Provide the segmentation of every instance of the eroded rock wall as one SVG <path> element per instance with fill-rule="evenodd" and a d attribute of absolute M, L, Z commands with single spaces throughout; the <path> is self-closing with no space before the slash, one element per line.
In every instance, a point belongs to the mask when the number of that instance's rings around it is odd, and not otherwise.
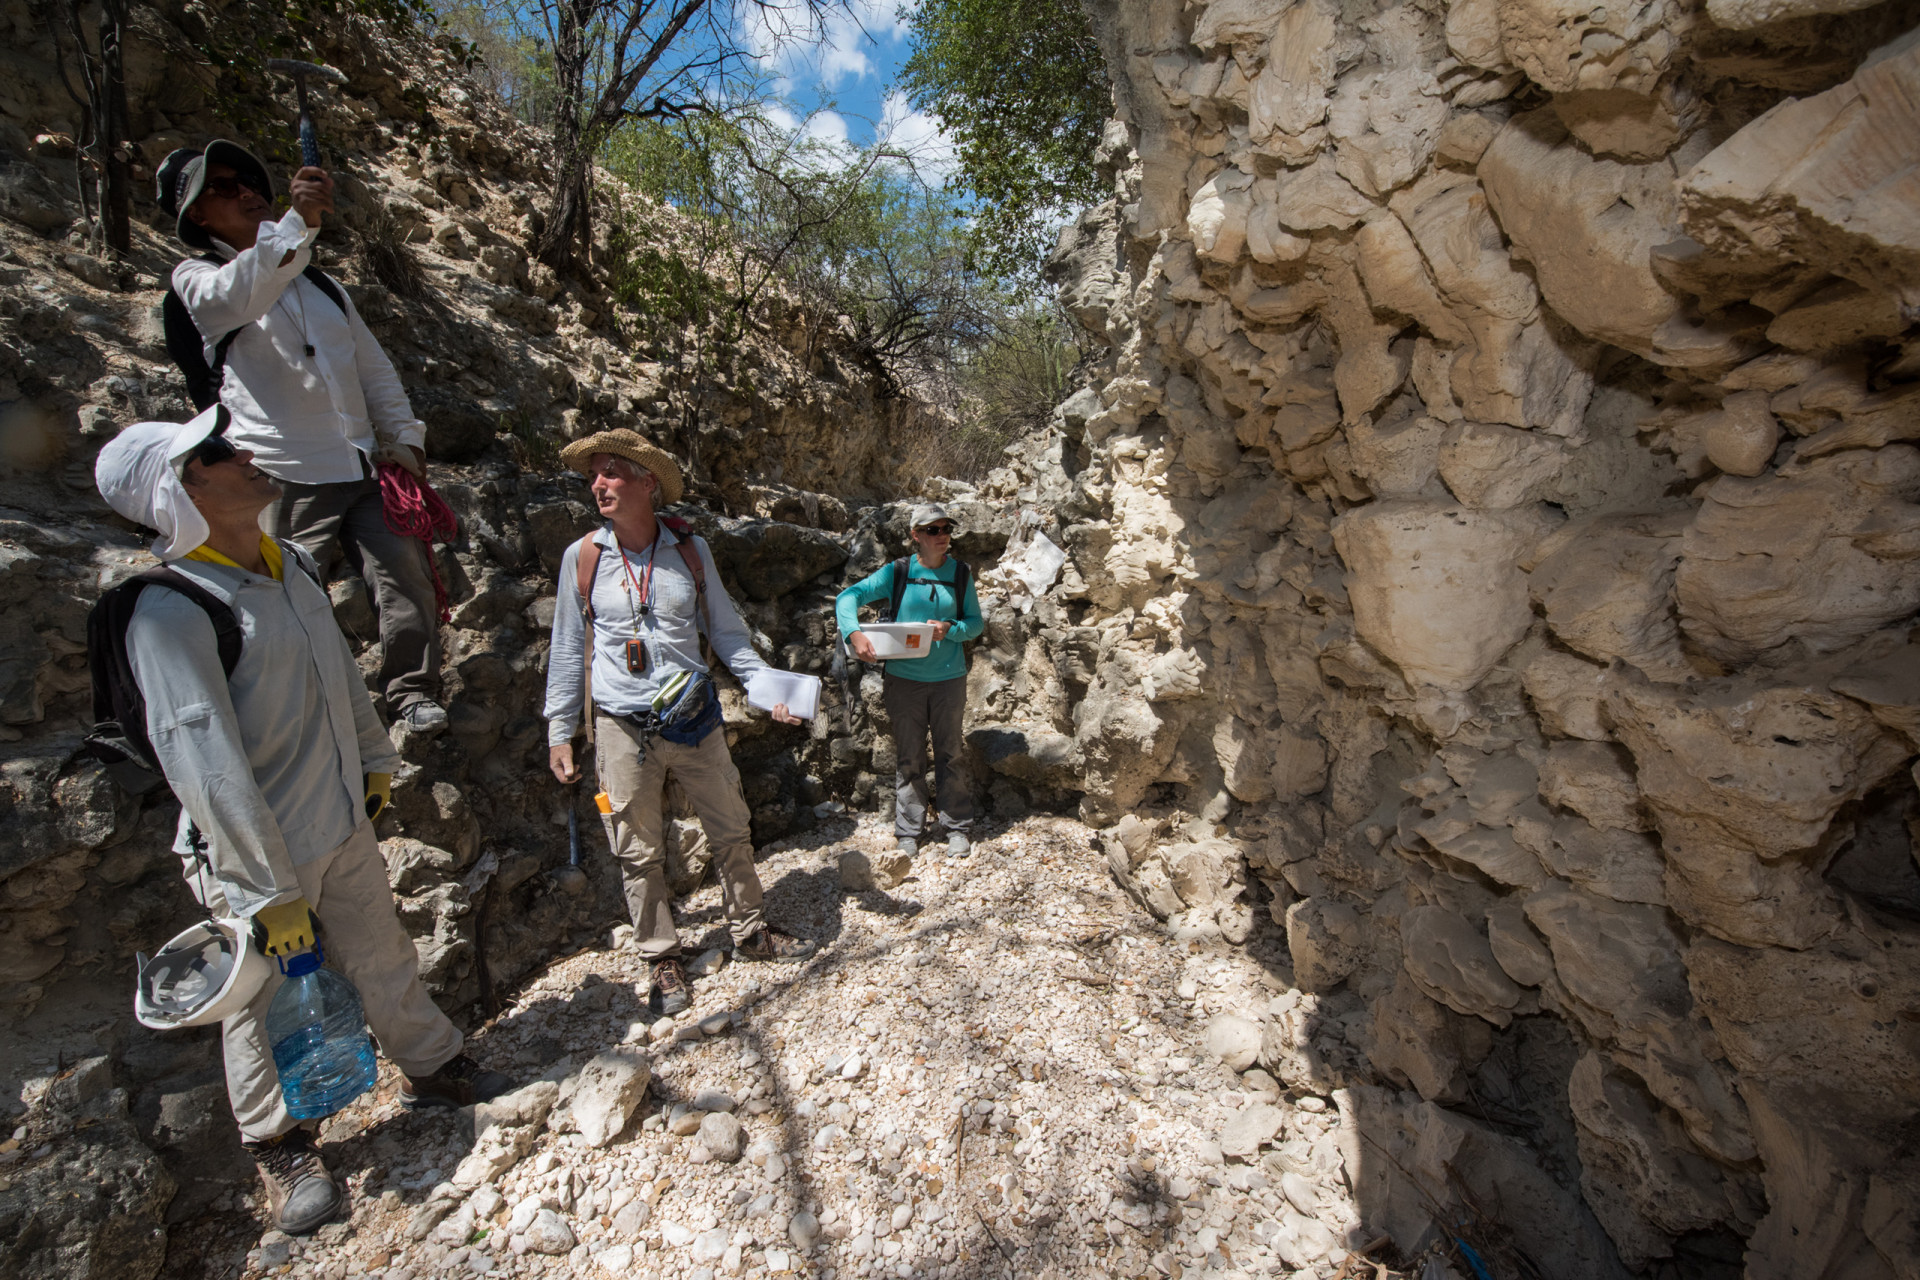
<path fill-rule="evenodd" d="M 1261 1063 L 1297 1090 L 1342 1089 L 1359 1211 L 1412 1247 L 1439 1203 L 1470 1195 L 1554 1275 L 1707 1274 L 1743 1253 L 1748 1276 L 1913 1276 L 1914 1202 L 1903 1192 L 1920 1112 L 1920 882 L 1911 845 L 1920 654 L 1908 637 L 1920 596 L 1920 384 L 1915 305 L 1920 194 L 1920 8 L 1667 2 L 1575 10 L 1528 0 L 1339 5 L 1327 0 L 1127 0 L 1089 5 L 1110 60 L 1119 112 L 1102 147 L 1115 195 L 1068 230 L 1052 267 L 1064 302 L 1105 348 L 1089 385 L 985 496 L 1043 508 L 1071 563 L 1023 625 L 1041 644 L 1023 661 L 1004 642 L 979 694 L 1019 703 L 975 738 L 1009 779 L 1058 760 L 1123 885 L 1175 930 L 1244 940 L 1261 911 L 1286 928 L 1300 1001 L 1266 1017 Z"/>

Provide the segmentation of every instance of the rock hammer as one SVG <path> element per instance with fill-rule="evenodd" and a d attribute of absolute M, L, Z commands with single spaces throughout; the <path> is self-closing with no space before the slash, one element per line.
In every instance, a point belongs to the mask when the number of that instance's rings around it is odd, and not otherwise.
<path fill-rule="evenodd" d="M 321 162 L 316 130 L 308 107 L 307 77 L 337 85 L 344 85 L 348 79 L 342 72 L 326 66 L 310 62 L 274 57 L 266 62 L 270 71 L 290 76 L 295 84 L 299 110 L 298 133 L 304 166 L 319 167 Z"/>

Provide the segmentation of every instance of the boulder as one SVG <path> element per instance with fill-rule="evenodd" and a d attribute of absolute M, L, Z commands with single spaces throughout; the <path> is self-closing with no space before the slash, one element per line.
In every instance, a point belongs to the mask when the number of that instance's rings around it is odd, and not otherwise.
<path fill-rule="evenodd" d="M 1326 991 L 1339 984 L 1358 967 L 1367 952 L 1366 928 L 1358 912 L 1348 905 L 1328 898 L 1307 898 L 1286 909 L 1287 937 L 1296 981 L 1304 991 Z"/>
<path fill-rule="evenodd" d="M 499 425 L 499 415 L 488 411 L 463 390 L 444 384 L 414 385 L 408 389 L 408 399 L 415 414 L 426 426 L 424 451 L 435 461 L 464 464 L 473 462 L 491 445 Z"/>
<path fill-rule="evenodd" d="M 1450 1102 L 1468 1097 L 1468 1075 L 1486 1056 L 1492 1046 L 1492 1031 L 1483 1019 L 1458 1014 L 1423 994 L 1408 975 L 1401 973 L 1391 991 L 1374 1002 L 1365 1049 L 1372 1064 L 1386 1078 L 1398 1084 L 1409 1085 L 1424 1099 Z"/>
<path fill-rule="evenodd" d="M 1758 1214 L 1757 1188 L 1708 1157 L 1679 1131 L 1639 1080 L 1590 1050 L 1575 1067 L 1567 1087 L 1580 1153 L 1582 1191 L 1628 1265 L 1639 1268 L 1656 1259 L 1672 1256 L 1674 1239 L 1690 1232 L 1730 1228 L 1736 1233 Z"/>
<path fill-rule="evenodd" d="M 1522 991 L 1507 975 L 1493 955 L 1486 935 L 1463 917 L 1445 906 L 1429 905 L 1412 908 L 1402 919 L 1405 968 L 1421 991 L 1462 1014 L 1480 1017 L 1500 1027 L 1508 1025 L 1522 1000 Z"/>
<path fill-rule="evenodd" d="M 1640 1043 L 1664 1024 L 1683 1018 L 1691 1006 L 1681 942 L 1661 907 L 1615 902 L 1564 884 L 1554 884 L 1529 896 L 1524 903 L 1526 919 L 1545 938 L 1553 954 L 1556 978 L 1573 1003 L 1573 1011 L 1594 1035 Z"/>
<path fill-rule="evenodd" d="M 1553 437 L 1501 425 L 1461 421 L 1450 425 L 1440 440 L 1437 458 L 1438 473 L 1456 499 L 1466 506 L 1481 510 L 1498 511 L 1533 503 L 1549 494 L 1565 460 L 1566 446 Z"/>
<path fill-rule="evenodd" d="M 778 521 L 752 520 L 713 533 L 709 540 L 717 566 L 754 601 L 772 601 L 788 594 L 822 574 L 838 569 L 849 558 L 849 551 L 834 536 L 822 530 Z M 709 583 L 709 589 L 719 589 L 720 583 Z"/>
<path fill-rule="evenodd" d="M 645 1094 L 652 1075 L 646 1054 L 637 1048 L 618 1047 L 597 1054 L 562 1083 L 553 1110 L 546 1123 L 557 1132 L 577 1131 L 591 1147 L 605 1147 L 618 1136 Z"/>
<path fill-rule="evenodd" d="M 1616 745 L 1593 742 L 1558 742 L 1551 744 L 1539 771 L 1541 796 L 1551 804 L 1577 812 L 1595 827 L 1643 833 L 1653 828 L 1652 820 L 1640 805 L 1640 793 L 1634 778 L 1631 755 Z"/>
<path fill-rule="evenodd" d="M 1271 1141 L 1283 1129 L 1285 1114 L 1277 1107 L 1264 1103 L 1253 1103 L 1243 1107 L 1231 1116 L 1221 1132 L 1220 1147 L 1222 1153 L 1230 1158 L 1250 1161 L 1257 1155 L 1260 1147 Z"/>
<path fill-rule="evenodd" d="M 1910 307 L 1920 300 L 1920 233 L 1912 216 L 1914 175 L 1920 154 L 1920 41 L 1909 33 L 1869 58 L 1847 82 L 1817 94 L 1785 100 L 1743 127 L 1686 173 L 1680 192 L 1683 226 L 1707 251 L 1733 264 L 1788 268 L 1805 264 L 1870 290 L 1891 293 Z"/>
<path fill-rule="evenodd" d="M 1691 367 L 1722 363 L 1747 351 L 1736 334 L 1705 334 L 1684 316 L 1683 300 L 1655 275 L 1650 263 L 1650 249 L 1673 240 L 1679 231 L 1675 165 L 1664 157 L 1641 165 L 1595 156 L 1572 144 L 1566 125 L 1551 107 L 1517 115 L 1496 137 L 1477 167 L 1490 205 L 1514 247 L 1515 256 L 1532 263 L 1545 302 L 1559 316 L 1587 336 L 1633 351 L 1661 364 Z"/>
<path fill-rule="evenodd" d="M 1801 685 L 1727 681 L 1686 689 L 1652 685 L 1618 668 L 1607 678 L 1606 712 L 1635 760 L 1638 786 L 1659 827 L 1667 863 L 1666 897 L 1688 923 L 1735 942 L 1807 947 L 1839 924 L 1839 904 L 1819 875 L 1833 853 L 1827 830 L 1841 807 L 1895 773 L 1911 750 L 1876 723 L 1864 707 L 1840 695 Z"/>
<path fill-rule="evenodd" d="M 1219 1014 L 1208 1023 L 1205 1038 L 1207 1052 L 1235 1072 L 1244 1072 L 1254 1065 L 1260 1049 L 1262 1036 L 1261 1028 L 1251 1020 L 1232 1014 Z"/>
<path fill-rule="evenodd" d="M 1435 1228 L 1435 1205 L 1447 1205 L 1464 1192 L 1480 1210 L 1513 1230 L 1517 1244 L 1545 1274 L 1594 1280 L 1627 1280 L 1628 1276 L 1603 1228 L 1575 1191 L 1550 1176 L 1527 1146 L 1461 1114 L 1405 1093 L 1367 1086 L 1335 1090 L 1334 1099 L 1340 1108 L 1339 1148 L 1355 1201 L 1366 1206 L 1368 1226 L 1390 1235 L 1403 1253 L 1416 1250 Z"/>
<path fill-rule="evenodd" d="M 1567 534 L 1559 546 L 1533 567 L 1528 580 L 1530 596 L 1543 609 L 1550 631 L 1567 646 L 1604 664 L 1620 658 L 1653 675 L 1670 676 L 1689 672 L 1679 645 L 1679 631 L 1671 602 L 1686 521 L 1684 512 L 1602 516 Z"/>
<path fill-rule="evenodd" d="M 12 1166 L 0 1184 L 0 1272 L 24 1280 L 68 1280 L 72 1277 L 141 1277 L 157 1275 L 167 1252 L 166 1212 L 176 1186 L 161 1159 L 142 1142 L 129 1114 L 126 1091 L 109 1087 L 84 1099 L 61 1095 L 57 1084 L 24 1119 L 28 1146 L 50 1143 L 50 1153 Z"/>
<path fill-rule="evenodd" d="M 1909 548 L 1920 534 L 1920 451 L 1906 444 L 1840 453 L 1793 465 L 1777 474 L 1754 479 L 1725 476 L 1703 487 L 1701 506 L 1683 538 L 1674 588 L 1683 631 L 1706 652 L 1723 662 L 1746 662 L 1795 640 L 1817 652 L 1835 651 L 1920 608 L 1920 561 Z"/>
<path fill-rule="evenodd" d="M 1550 528 L 1546 517 L 1531 508 L 1493 514 L 1432 501 L 1387 501 L 1356 508 L 1335 522 L 1333 541 L 1348 569 L 1347 586 L 1358 636 L 1398 666 L 1410 681 L 1456 692 L 1472 688 L 1526 632 L 1532 621 L 1525 576 L 1516 562 Z"/>

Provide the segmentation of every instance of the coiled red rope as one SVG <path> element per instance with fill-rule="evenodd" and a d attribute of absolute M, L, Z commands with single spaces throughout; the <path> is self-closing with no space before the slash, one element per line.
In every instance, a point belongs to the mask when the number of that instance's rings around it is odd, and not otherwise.
<path fill-rule="evenodd" d="M 457 520 L 450 506 L 429 484 L 400 466 L 383 462 L 377 467 L 382 494 L 384 516 L 390 531 L 398 535 L 418 538 L 426 544 L 428 563 L 434 584 L 439 623 L 446 624 L 451 620 L 450 600 L 431 550 L 434 539 L 449 540 L 457 533 Z"/>

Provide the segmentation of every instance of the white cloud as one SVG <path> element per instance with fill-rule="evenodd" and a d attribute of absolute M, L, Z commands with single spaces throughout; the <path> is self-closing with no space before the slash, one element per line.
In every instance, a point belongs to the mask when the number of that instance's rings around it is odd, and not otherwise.
<path fill-rule="evenodd" d="M 877 136 L 886 138 L 892 148 L 906 153 L 924 177 L 942 182 L 953 174 L 957 163 L 954 145 L 931 116 L 913 109 L 903 93 L 895 92 L 888 95 L 883 105 Z"/>
<path fill-rule="evenodd" d="M 888 62 L 894 60 L 892 47 L 904 38 L 907 27 L 897 11 L 897 0 L 853 0 L 847 9 L 829 14 L 824 24 L 813 21 L 804 4 L 786 0 L 765 6 L 742 3 L 735 12 L 743 43 L 771 74 L 789 82 L 811 80 L 828 90 L 877 76 L 874 54 L 879 46 L 888 46 Z"/>
<path fill-rule="evenodd" d="M 849 138 L 849 128 L 846 119 L 837 112 L 822 110 L 815 113 L 806 121 L 802 135 L 813 140 L 829 143 L 837 147 L 847 146 Z"/>

